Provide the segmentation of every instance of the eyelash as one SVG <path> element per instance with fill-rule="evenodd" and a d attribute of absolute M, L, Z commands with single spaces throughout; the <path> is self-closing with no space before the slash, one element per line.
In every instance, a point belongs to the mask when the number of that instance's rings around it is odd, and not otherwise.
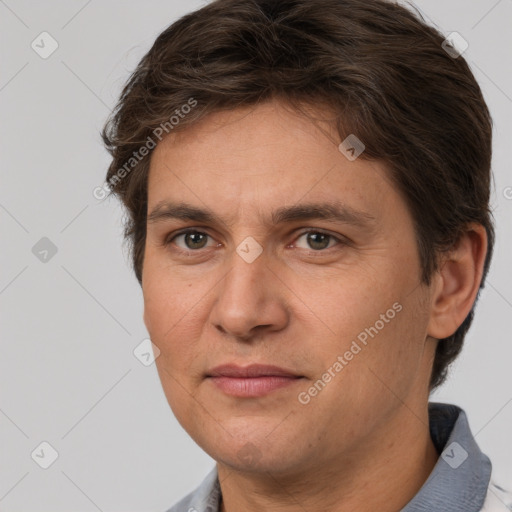
<path fill-rule="evenodd" d="M 302 249 L 307 251 L 311 254 L 325 253 L 339 245 L 348 245 L 348 241 L 318 229 L 308 229 L 298 234 L 295 240 L 296 240 L 309 233 L 322 234 L 327 236 L 337 242 L 333 247 L 329 247 L 325 249 L 313 250 L 315 249 L 306 250 L 308 249 Z M 178 232 L 165 239 L 162 245 L 165 247 L 169 247 L 176 238 L 183 235 L 192 234 L 198 234 L 205 235 L 211 238 L 209 234 L 194 228 L 189 228 Z M 176 246 L 175 251 L 187 255 L 191 255 L 194 253 L 198 253 L 207 248 L 195 249 L 190 249 L 186 250 Z"/>

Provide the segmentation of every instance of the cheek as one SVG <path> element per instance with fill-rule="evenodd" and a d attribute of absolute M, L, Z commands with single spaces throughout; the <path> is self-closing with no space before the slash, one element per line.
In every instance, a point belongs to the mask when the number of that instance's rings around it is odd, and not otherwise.
<path fill-rule="evenodd" d="M 372 324 L 374 337 L 369 336 L 364 361 L 369 370 L 369 378 L 373 380 L 376 387 L 382 390 L 380 394 L 384 393 L 390 400 L 405 398 L 422 370 L 422 364 L 424 356 L 424 346 L 428 321 L 428 314 L 419 303 L 417 296 L 408 295 L 393 303 L 400 306 L 400 311 L 390 310 L 383 310 L 384 318 L 389 320 L 388 323 L 374 320 Z M 378 331 L 375 335 L 374 328 Z"/>
<path fill-rule="evenodd" d="M 160 350 L 160 356 L 157 360 L 157 364 L 163 364 L 167 367 L 177 360 L 177 355 L 184 356 L 186 344 L 177 343 L 177 334 L 187 317 L 183 302 L 188 302 L 183 295 L 176 293 L 176 283 L 156 270 L 150 264 L 146 266 L 143 282 L 144 310 L 144 318 L 145 324 L 152 341 Z"/>
<path fill-rule="evenodd" d="M 204 327 L 208 298 L 203 291 L 189 283 L 185 283 L 176 278 L 163 277 L 161 273 L 147 273 L 144 283 L 144 316 L 147 330 L 153 343 L 159 348 L 160 354 L 156 361 L 165 388 L 179 394 L 179 385 L 171 378 L 173 377 L 188 388 L 189 384 L 195 383 L 204 369 L 199 366 L 202 354 L 198 354 L 198 342 L 201 338 Z"/>
<path fill-rule="evenodd" d="M 301 309 L 312 318 L 308 321 L 303 317 L 305 323 L 311 323 L 310 328 L 317 329 L 332 340 L 337 349 L 341 350 L 359 336 L 363 340 L 371 335 L 365 332 L 379 322 L 380 331 L 389 330 L 389 326 L 393 321 L 393 317 L 398 316 L 392 306 L 401 298 L 400 284 L 388 274 L 389 280 L 378 280 L 387 275 L 384 271 L 378 275 L 372 275 L 355 269 L 350 271 L 344 271 L 330 277 L 317 281 L 315 286 L 312 282 L 305 281 L 294 284 L 294 290 L 299 297 L 303 297 L 306 307 Z M 389 322 L 382 325 L 381 315 L 385 315 L 385 319 Z"/>
<path fill-rule="evenodd" d="M 387 386 L 401 394 L 415 377 L 421 362 L 428 321 L 428 313 L 420 299 L 421 290 L 411 293 L 411 279 L 390 271 L 371 277 L 353 273 L 339 279 L 339 285 L 315 289 L 309 298 L 321 320 L 315 319 L 315 325 L 322 325 L 328 342 L 315 348 L 325 369 L 332 367 L 339 355 L 345 359 L 342 379 L 336 379 L 339 384 L 345 386 L 350 382 L 350 388 L 359 396 L 370 394 L 381 395 L 381 390 Z"/>
<path fill-rule="evenodd" d="M 159 356 L 155 361 L 164 394 L 171 409 L 182 426 L 190 413 L 193 402 L 190 398 L 195 391 L 196 378 L 199 374 L 196 343 L 194 341 L 199 335 L 194 329 L 195 323 L 193 317 L 193 312 L 182 309 L 183 297 L 175 293 L 175 288 L 162 280 L 157 280 L 153 283 L 148 279 L 148 286 L 145 291 L 144 298 L 146 326 L 152 342 L 159 348 L 160 352 Z"/>
<path fill-rule="evenodd" d="M 173 268 L 166 264 L 165 259 L 152 248 L 147 248 L 145 256 L 142 287 L 144 300 L 144 317 L 146 325 L 149 331 L 160 337 L 167 333 L 172 334 L 173 326 L 179 326 L 181 318 L 185 320 L 187 313 L 193 308 L 195 292 L 191 282 L 184 282 L 180 280 L 179 273 Z"/>

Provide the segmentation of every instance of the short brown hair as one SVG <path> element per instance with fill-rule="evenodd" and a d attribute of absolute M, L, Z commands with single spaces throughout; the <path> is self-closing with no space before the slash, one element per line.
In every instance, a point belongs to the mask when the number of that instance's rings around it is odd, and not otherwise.
<path fill-rule="evenodd" d="M 463 57 L 451 57 L 443 47 L 444 36 L 408 9 L 385 0 L 217 0 L 178 20 L 161 33 L 130 77 L 113 112 L 102 131 L 103 140 L 113 159 L 106 174 L 110 191 L 119 197 L 128 212 L 124 235 L 130 246 L 134 271 L 141 285 L 146 234 L 147 186 L 150 157 L 135 160 L 132 155 L 151 140 L 162 125 L 166 132 L 181 130 L 197 122 L 209 113 L 251 105 L 277 98 L 294 106 L 322 104 L 331 108 L 341 140 L 352 133 L 362 140 L 367 148 L 360 158 L 375 159 L 388 163 L 392 171 L 391 178 L 405 199 L 413 217 L 422 272 L 421 280 L 428 285 L 438 267 L 439 255 L 453 246 L 470 222 L 480 223 L 487 231 L 488 247 L 480 289 L 484 284 L 493 252 L 494 234 L 492 214 L 489 208 L 492 120 L 478 84 Z M 474 314 L 475 303 L 467 317 L 454 334 L 438 343 L 430 383 L 431 390 L 445 381 L 449 364 L 458 356 Z M 180 110 L 192 100 L 196 103 L 193 109 Z M 125 167 L 129 160 L 133 169 Z"/>

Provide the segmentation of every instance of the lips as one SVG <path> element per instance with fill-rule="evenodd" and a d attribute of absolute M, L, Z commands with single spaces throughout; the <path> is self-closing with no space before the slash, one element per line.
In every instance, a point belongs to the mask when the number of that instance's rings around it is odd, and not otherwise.
<path fill-rule="evenodd" d="M 207 374 L 208 377 L 222 377 L 243 378 L 266 377 L 276 376 L 281 377 L 288 377 L 295 378 L 299 376 L 293 372 L 276 366 L 270 365 L 253 364 L 245 367 L 243 367 L 233 364 L 224 364 L 216 367 Z"/>
<path fill-rule="evenodd" d="M 207 379 L 214 383 L 215 386 L 226 394 L 240 398 L 250 398 L 261 397 L 270 393 L 290 386 L 300 381 L 302 377 L 289 370 L 272 365 L 267 365 L 253 364 L 245 367 L 241 367 L 233 364 L 229 364 L 216 367 L 207 374 Z"/>

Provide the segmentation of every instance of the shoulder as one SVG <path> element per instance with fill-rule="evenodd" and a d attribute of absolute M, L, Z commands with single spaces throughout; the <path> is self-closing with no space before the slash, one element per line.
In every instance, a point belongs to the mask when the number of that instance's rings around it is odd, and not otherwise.
<path fill-rule="evenodd" d="M 183 498 L 169 509 L 165 512 L 196 512 L 192 504 L 193 499 L 197 492 L 197 489 Z"/>
<path fill-rule="evenodd" d="M 504 489 L 492 479 L 491 479 L 484 504 L 480 512 L 508 512 L 512 511 L 512 493 L 509 491 Z"/>
<path fill-rule="evenodd" d="M 196 489 L 187 495 L 165 512 L 218 512 L 218 504 L 220 496 L 220 488 L 218 480 L 217 468 L 215 466 Z"/>

